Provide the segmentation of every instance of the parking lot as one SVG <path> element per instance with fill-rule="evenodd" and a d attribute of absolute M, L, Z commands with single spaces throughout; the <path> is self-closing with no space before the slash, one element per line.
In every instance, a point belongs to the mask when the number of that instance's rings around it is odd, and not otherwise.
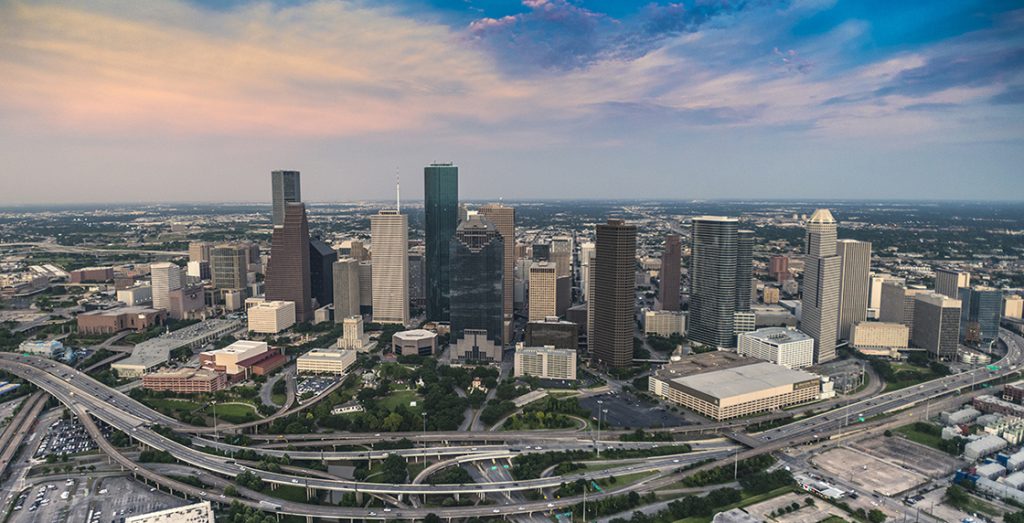
<path fill-rule="evenodd" d="M 601 416 L 609 426 L 627 428 L 659 428 L 663 427 L 694 424 L 683 415 L 669 411 L 664 405 L 656 402 L 646 402 L 627 392 L 620 393 L 608 393 L 579 399 L 579 404 L 590 411 L 593 418 L 597 420 L 599 408 L 608 411 Z"/>
<path fill-rule="evenodd" d="M 317 376 L 315 377 L 308 377 L 302 378 L 297 382 L 296 389 L 298 397 L 301 398 L 314 397 L 319 395 L 327 389 L 338 382 L 338 378 L 333 376 Z"/>
<path fill-rule="evenodd" d="M 123 476 L 113 476 L 87 480 L 77 479 L 72 482 L 57 480 L 31 487 L 15 504 L 19 509 L 13 511 L 10 520 L 13 523 L 123 523 L 123 518 L 187 504 L 184 500 L 159 491 L 150 491 L 149 487 Z"/>
<path fill-rule="evenodd" d="M 34 458 L 43 459 L 50 454 L 59 455 L 72 455 L 96 450 L 97 446 L 87 434 L 76 418 L 59 419 L 51 424 L 36 451 Z M 104 424 L 102 428 L 105 435 L 109 435 L 109 427 Z"/>
<path fill-rule="evenodd" d="M 845 448 L 834 448 L 815 457 L 810 461 L 829 474 L 858 486 L 867 492 L 878 493 L 884 496 L 893 496 L 907 491 L 927 481 L 927 477 L 918 472 L 905 469 L 899 465 L 862 451 Z"/>
<path fill-rule="evenodd" d="M 945 453 L 913 442 L 897 436 L 885 438 L 868 438 L 858 441 L 853 447 L 873 455 L 885 461 L 896 464 L 915 471 L 932 478 L 936 478 L 950 474 L 962 465 L 962 461 Z"/>
<path fill-rule="evenodd" d="M 771 512 L 781 512 L 784 507 L 797 503 L 802 508 L 787 514 L 777 515 L 770 520 L 780 523 L 816 523 L 826 520 L 832 516 L 843 518 L 849 517 L 844 511 L 820 499 L 815 500 L 815 505 L 806 505 L 804 500 L 810 496 L 806 494 L 791 493 L 749 506 L 745 509 L 749 514 L 767 521 Z"/>

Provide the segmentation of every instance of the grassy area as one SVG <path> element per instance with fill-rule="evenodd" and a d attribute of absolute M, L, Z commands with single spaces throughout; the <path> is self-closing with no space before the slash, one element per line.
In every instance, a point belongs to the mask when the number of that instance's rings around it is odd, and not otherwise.
<path fill-rule="evenodd" d="M 848 521 L 840 517 L 834 515 L 827 518 L 818 523 L 849 523 Z"/>
<path fill-rule="evenodd" d="M 999 509 L 987 502 L 972 495 L 968 495 L 968 502 L 962 506 L 958 507 L 965 512 L 972 513 L 982 513 L 990 517 L 998 518 L 1003 516 L 1003 511 Z"/>
<path fill-rule="evenodd" d="M 615 487 L 632 484 L 656 474 L 656 471 L 645 471 L 643 472 L 639 472 L 627 474 L 620 476 L 616 476 L 616 480 L 613 484 L 607 477 L 596 481 L 602 488 Z"/>
<path fill-rule="evenodd" d="M 758 495 L 749 495 L 744 493 L 740 502 L 716 509 L 715 512 L 724 512 L 736 508 L 744 507 L 755 504 L 787 494 L 794 491 L 793 486 L 786 486 Z M 714 516 L 692 516 L 673 522 L 676 523 L 710 523 Z"/>
<path fill-rule="evenodd" d="M 916 430 L 913 424 L 897 427 L 894 431 L 901 434 L 908 439 L 917 443 L 941 450 L 939 446 L 942 437 L 922 432 Z"/>
<path fill-rule="evenodd" d="M 606 470 L 606 469 L 620 467 L 624 463 L 616 461 L 617 462 L 599 463 L 588 463 L 584 462 L 583 465 L 585 465 L 585 469 L 581 469 L 590 472 Z"/>
<path fill-rule="evenodd" d="M 403 405 L 408 408 L 411 401 L 421 402 L 422 400 L 416 392 L 409 390 L 402 390 L 400 391 L 395 391 L 379 401 L 380 405 L 390 411 L 394 411 L 398 405 Z"/>
<path fill-rule="evenodd" d="M 252 405 L 244 403 L 233 402 L 231 403 L 222 403 L 216 404 L 214 408 L 207 409 L 207 413 L 212 417 L 215 409 L 217 418 L 220 421 L 231 423 L 240 423 L 261 418 L 255 407 Z"/>
<path fill-rule="evenodd" d="M 287 398 L 287 394 L 271 394 L 271 401 L 275 404 L 279 406 L 283 406 Z"/>
<path fill-rule="evenodd" d="M 306 490 L 304 486 L 296 485 L 278 485 L 275 490 L 268 487 L 264 489 L 264 493 L 270 496 L 281 499 L 294 502 L 305 503 L 307 502 Z"/>

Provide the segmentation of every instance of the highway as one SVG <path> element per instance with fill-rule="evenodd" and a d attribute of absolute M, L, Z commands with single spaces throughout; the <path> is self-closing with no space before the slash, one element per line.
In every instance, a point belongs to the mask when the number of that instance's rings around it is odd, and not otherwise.
<path fill-rule="evenodd" d="M 869 419 L 918 405 L 917 411 L 930 399 L 958 392 L 975 384 L 1016 373 L 1024 351 L 1024 338 L 1005 331 L 1000 335 L 1007 347 L 1007 355 L 997 363 L 1001 369 L 993 371 L 982 368 L 932 381 L 913 387 L 884 394 L 754 435 L 764 443 L 746 451 L 727 446 L 711 447 L 680 455 L 651 458 L 642 464 L 622 466 L 595 472 L 529 480 L 460 485 L 380 484 L 306 477 L 252 470 L 266 482 L 301 485 L 316 489 L 396 495 L 509 493 L 557 487 L 561 483 L 585 477 L 589 479 L 647 471 L 671 471 L 705 459 L 719 460 L 763 453 L 797 443 L 825 438 L 845 430 L 856 430 L 861 417 L 866 418 L 865 427 L 898 421 L 893 418 Z M 167 418 L 99 383 L 62 365 L 38 358 L 11 354 L 0 354 L 0 368 L 25 378 L 51 394 L 80 414 L 92 434 L 88 413 L 108 423 L 150 447 L 169 452 L 182 462 L 217 474 L 232 477 L 247 469 L 227 458 L 210 455 L 172 441 L 146 427 Z M 492 516 L 498 514 L 542 512 L 575 504 L 579 498 L 541 502 L 530 502 L 496 508 L 492 506 L 417 509 L 397 508 L 387 514 L 370 516 L 365 509 L 321 506 L 280 502 L 278 512 L 322 517 L 398 518 L 421 517 L 430 511 L 444 517 Z M 93 435 L 104 451 L 135 472 L 170 488 L 215 501 L 224 501 L 148 471 L 143 471 L 107 443 L 96 431 Z M 517 449 L 521 452 L 547 452 L 552 441 L 564 441 L 567 448 L 574 444 L 564 440 L 575 439 L 577 448 L 589 448 L 590 440 L 579 441 L 580 433 L 532 433 L 536 439 L 546 438 L 548 445 L 542 449 Z M 642 489 L 650 490 L 679 480 L 675 477 L 665 476 L 646 482 Z M 511 440 L 526 435 L 516 433 L 490 433 L 489 438 Z M 469 453 L 493 453 L 496 449 L 468 448 Z M 437 449 L 403 449 L 408 451 L 425 450 L 436 456 Z M 635 485 L 621 491 L 639 490 Z M 516 454 L 510 446 L 509 455 Z M 593 500 L 602 496 L 587 496 Z"/>

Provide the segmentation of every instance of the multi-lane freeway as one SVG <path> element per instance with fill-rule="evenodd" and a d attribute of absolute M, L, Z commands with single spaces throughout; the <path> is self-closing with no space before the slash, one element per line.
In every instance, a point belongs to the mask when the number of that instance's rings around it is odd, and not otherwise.
<path fill-rule="evenodd" d="M 591 479 L 642 471 L 660 471 L 663 475 L 699 461 L 718 460 L 737 455 L 738 447 L 718 440 L 699 443 L 691 453 L 650 459 L 641 464 L 624 465 L 600 471 L 518 481 L 507 479 L 464 485 L 382 484 L 303 476 L 249 469 L 229 458 L 209 454 L 166 438 L 148 427 L 156 422 L 174 428 L 189 428 L 66 366 L 40 358 L 11 354 L 0 354 L 0 368 L 27 379 L 79 413 L 90 432 L 95 428 L 88 415 L 106 422 L 149 447 L 168 452 L 185 464 L 230 478 L 247 469 L 269 483 L 300 485 L 310 489 L 402 496 L 419 494 L 476 495 L 554 488 L 562 483 L 585 477 Z M 852 425 L 924 403 L 936 397 L 954 394 L 981 383 L 1016 373 L 1024 354 L 1024 338 L 1005 331 L 1001 335 L 1008 352 L 995 371 L 981 368 L 935 380 L 914 387 L 880 395 L 837 408 L 825 413 L 753 435 L 737 434 L 734 439 L 748 442 L 753 448 L 742 452 L 743 456 L 772 451 L 793 442 L 822 438 L 849 429 Z M 483 441 L 502 441 L 502 445 L 448 447 L 442 446 L 390 451 L 409 456 L 481 456 L 485 459 L 508 458 L 519 453 L 592 447 L 594 441 L 580 438 L 581 433 L 558 431 L 488 433 Z M 543 512 L 579 503 L 578 497 L 551 501 L 518 503 L 498 508 L 487 506 L 429 509 L 398 507 L 386 514 L 370 516 L 365 509 L 321 506 L 281 501 L 274 508 L 283 513 L 322 517 L 419 518 L 432 511 L 443 517 L 465 517 L 503 514 Z M 207 493 L 139 467 L 106 442 L 96 429 L 93 435 L 104 450 L 125 467 L 145 478 L 195 497 L 221 501 L 226 500 L 219 494 Z M 300 454 L 307 459 L 376 459 L 386 457 L 384 452 L 326 452 L 313 451 Z M 653 489 L 676 480 L 669 475 L 644 485 L 643 489 Z M 354 435 L 343 442 L 351 444 L 359 438 L 380 441 L 381 436 Z M 542 440 L 548 443 L 543 447 L 523 444 Z M 467 440 L 466 434 L 456 434 L 449 439 Z M 201 439 L 201 444 L 222 445 Z M 248 504 L 268 509 L 249 499 Z M 281 452 L 261 448 L 264 453 Z M 615 494 L 610 491 L 593 498 Z M 604 447 L 612 442 L 596 442 Z M 447 435 L 435 435 L 441 441 Z"/>

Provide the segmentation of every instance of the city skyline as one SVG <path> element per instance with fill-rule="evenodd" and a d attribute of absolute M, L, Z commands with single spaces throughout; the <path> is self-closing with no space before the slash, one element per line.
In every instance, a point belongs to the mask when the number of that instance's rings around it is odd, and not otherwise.
<path fill-rule="evenodd" d="M 746 3 L 706 5 L 550 0 L 474 4 L 398 0 L 379 3 L 161 3 L 159 7 L 7 2 L 0 4 L 0 69 L 8 80 L 0 89 L 0 151 L 9 161 L 0 203 L 262 201 L 265 171 L 292 168 L 307 173 L 305 201 L 386 199 L 394 170 L 414 174 L 431 161 L 454 161 L 462 168 L 464 197 L 525 199 L 556 195 L 566 198 L 853 198 L 1018 200 L 1024 183 L 1017 174 L 1022 160 L 1022 11 L 1011 2 L 909 2 L 886 6 L 851 2 Z M 170 176 L 179 181 L 156 192 L 151 188 Z M 413 201 L 422 197 L 415 184 L 406 196 Z M 635 183 L 619 184 L 623 172 Z"/>

